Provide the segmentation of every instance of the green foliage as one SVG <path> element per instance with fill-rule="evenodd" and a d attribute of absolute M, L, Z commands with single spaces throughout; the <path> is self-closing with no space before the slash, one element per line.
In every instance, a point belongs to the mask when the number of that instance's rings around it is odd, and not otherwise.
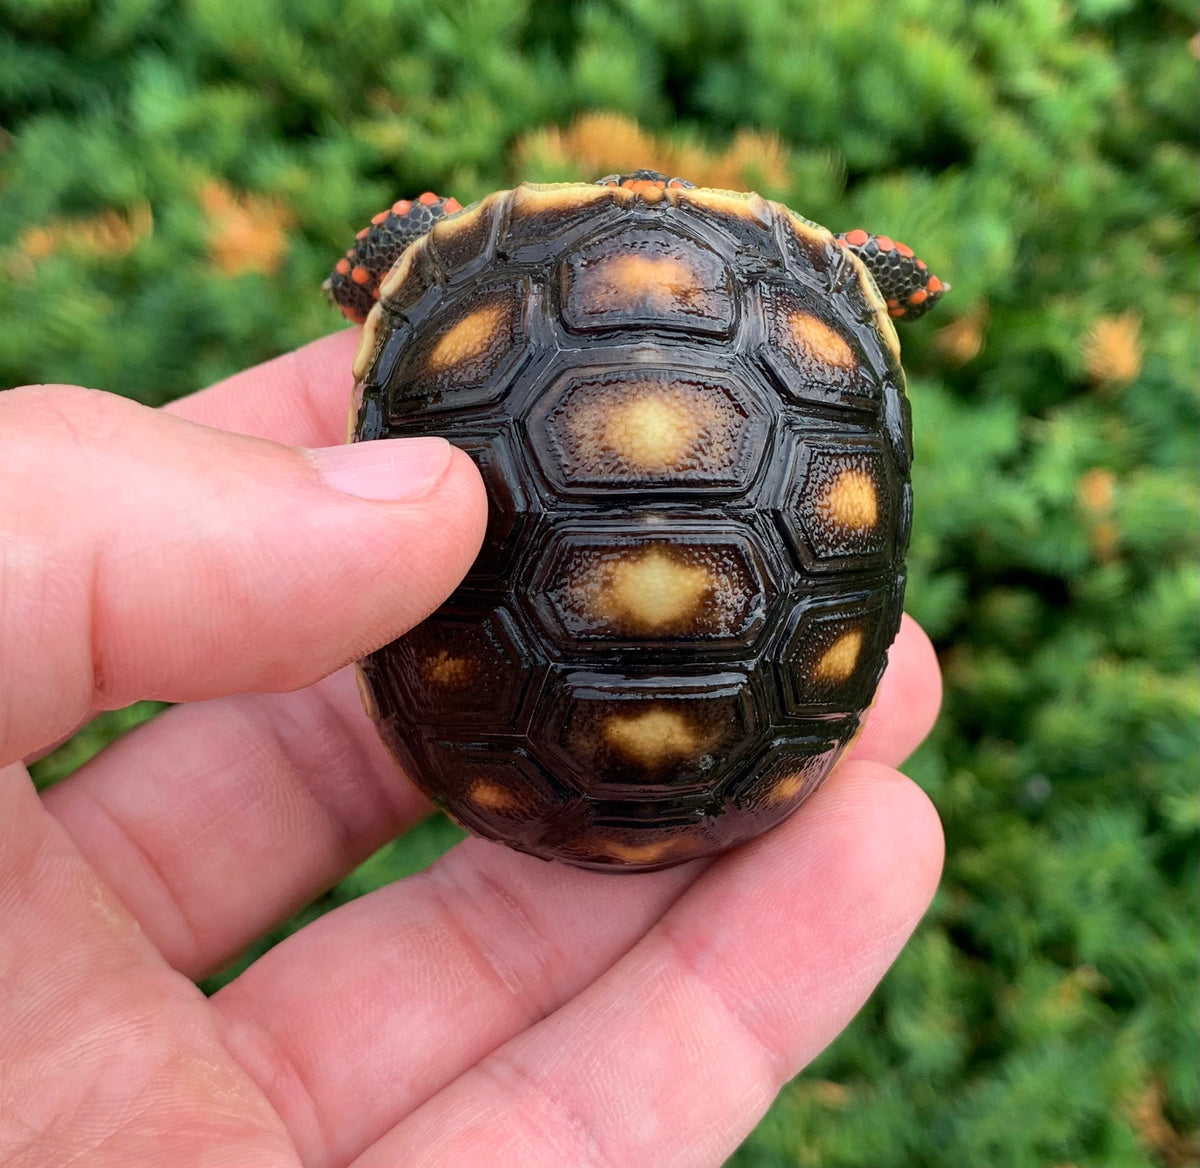
<path fill-rule="evenodd" d="M 97 384 L 155 404 L 334 327 L 315 288 L 353 230 L 394 197 L 431 188 L 466 201 L 520 178 L 561 177 L 571 159 L 545 159 L 542 173 L 515 174 L 519 136 L 601 107 L 637 120 L 653 135 L 719 151 L 743 128 L 780 136 L 788 152 L 770 193 L 837 230 L 864 225 L 910 242 L 955 288 L 936 316 L 904 333 L 918 448 L 909 607 L 938 641 L 948 682 L 944 717 L 910 768 L 943 813 L 949 842 L 946 881 L 928 920 L 861 1018 L 784 1096 L 734 1160 L 738 1166 L 1116 1168 L 1194 1164 L 1197 868 L 1197 76 L 1194 7 L 1175 0 L 817 2 L 606 0 L 575 6 L 548 0 L 305 0 L 285 7 L 263 0 L 195 0 L 181 8 L 151 0 L 0 0 L 0 383 L 54 380 Z M 315 912 L 424 863 L 454 836 L 438 825 L 386 850 Z M 60 753 L 41 773 L 47 781 L 76 762 Z"/>

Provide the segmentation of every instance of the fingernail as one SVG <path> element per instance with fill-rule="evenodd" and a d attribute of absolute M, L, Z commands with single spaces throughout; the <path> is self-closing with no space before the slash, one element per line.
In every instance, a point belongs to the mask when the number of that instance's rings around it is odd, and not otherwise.
<path fill-rule="evenodd" d="M 415 500 L 430 492 L 442 477 L 450 461 L 452 448 L 442 437 L 418 437 L 403 439 L 384 439 L 308 451 L 322 480 L 330 488 L 358 498 L 381 501 Z"/>

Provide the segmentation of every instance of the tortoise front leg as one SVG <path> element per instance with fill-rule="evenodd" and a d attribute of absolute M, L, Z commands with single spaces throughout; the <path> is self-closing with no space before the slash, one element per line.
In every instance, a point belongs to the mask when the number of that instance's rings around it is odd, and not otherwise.
<path fill-rule="evenodd" d="M 355 243 L 338 262 L 323 288 L 346 318 L 361 324 L 378 298 L 381 281 L 408 246 L 428 231 L 442 217 L 462 209 L 457 200 L 426 192 L 414 200 L 401 200 L 374 216 L 369 225 L 357 233 Z"/>
<path fill-rule="evenodd" d="M 872 275 L 892 317 L 911 321 L 927 313 L 951 286 L 930 272 L 925 262 L 915 257 L 912 249 L 883 235 L 873 235 L 860 228 L 835 236 L 837 241 L 860 258 Z"/>

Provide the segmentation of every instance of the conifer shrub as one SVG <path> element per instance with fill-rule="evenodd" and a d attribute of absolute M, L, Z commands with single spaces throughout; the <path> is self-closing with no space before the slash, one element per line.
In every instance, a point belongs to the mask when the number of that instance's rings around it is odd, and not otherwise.
<path fill-rule="evenodd" d="M 916 514 L 907 605 L 938 643 L 948 688 L 936 733 L 907 767 L 937 804 L 949 836 L 946 878 L 928 918 L 861 1017 L 780 1100 L 732 1162 L 742 1168 L 985 1168 L 1179 1168 L 1197 1162 L 1197 509 L 1197 42 L 1195 6 L 1176 0 L 1046 2 L 722 0 L 684 6 L 655 0 L 381 0 L 348 6 L 328 1 L 196 0 L 184 7 L 132 0 L 0 0 L 0 384 L 54 380 L 102 386 L 155 405 L 338 326 L 316 289 L 353 230 L 397 196 L 431 188 L 465 202 L 518 180 L 588 179 L 610 171 L 653 165 L 710 185 L 752 186 L 838 231 L 864 225 L 909 242 L 955 287 L 936 315 L 904 333 L 916 435 Z M 456 834 L 437 820 L 374 857 L 299 921 L 431 860 Z M 38 782 L 52 782 L 155 705 L 107 716 L 38 767 Z"/>

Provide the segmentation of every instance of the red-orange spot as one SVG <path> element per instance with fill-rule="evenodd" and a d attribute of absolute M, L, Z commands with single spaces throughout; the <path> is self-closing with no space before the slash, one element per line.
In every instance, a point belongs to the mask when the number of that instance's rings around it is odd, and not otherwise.
<path fill-rule="evenodd" d="M 916 262 L 917 269 L 923 271 L 927 270 L 927 266 L 925 262 L 918 259 Z"/>
<path fill-rule="evenodd" d="M 444 209 L 447 214 L 453 213 L 462 210 L 462 205 L 455 199 L 452 197 L 446 200 L 444 204 Z"/>
<path fill-rule="evenodd" d="M 634 191 L 661 190 L 665 188 L 665 182 L 661 180 L 650 180 L 643 179 L 639 180 L 628 180 L 622 184 L 627 189 Z"/>
<path fill-rule="evenodd" d="M 356 233 L 355 239 L 362 239 L 366 237 L 369 233 L 370 229 L 369 228 L 365 228 Z"/>
<path fill-rule="evenodd" d="M 372 295 L 374 299 L 378 300 L 380 296 L 380 289 L 378 285 L 372 289 Z"/>
<path fill-rule="evenodd" d="M 898 306 L 899 302 L 897 298 L 890 298 L 886 301 L 888 308 L 894 308 Z"/>
<path fill-rule="evenodd" d="M 895 242 L 895 249 L 903 256 L 907 258 L 912 258 L 914 254 L 911 248 L 899 242 Z"/>
<path fill-rule="evenodd" d="M 680 180 L 676 178 L 671 180 L 667 185 L 670 189 L 684 189 L 684 183 Z"/>
<path fill-rule="evenodd" d="M 360 265 L 353 268 L 351 272 L 351 279 L 356 283 L 360 285 L 366 285 L 370 280 L 370 273 L 366 268 Z"/>
<path fill-rule="evenodd" d="M 924 289 L 918 289 L 911 294 L 908 298 L 908 303 L 914 305 L 918 305 L 924 302 L 928 297 L 929 293 Z"/>
<path fill-rule="evenodd" d="M 402 216 L 408 214 L 411 209 L 412 203 L 408 200 L 399 200 L 393 204 L 392 211 L 396 214 Z"/>
<path fill-rule="evenodd" d="M 355 309 L 345 305 L 341 305 L 341 310 L 344 317 L 351 322 L 358 324 L 363 324 L 366 319 L 366 315 Z"/>
<path fill-rule="evenodd" d="M 894 249 L 896 245 L 890 237 L 880 235 L 875 237 L 877 246 L 880 251 L 890 251 Z"/>
<path fill-rule="evenodd" d="M 930 276 L 926 285 L 927 290 L 931 293 L 935 293 L 943 291 L 945 286 L 941 280 L 935 276 Z"/>
<path fill-rule="evenodd" d="M 862 229 L 856 229 L 847 233 L 844 237 L 846 242 L 854 246 L 862 246 L 868 241 L 869 237 L 868 233 Z"/>
<path fill-rule="evenodd" d="M 893 307 L 888 310 L 891 317 L 899 318 L 906 315 L 906 309 L 902 307 Z"/>
<path fill-rule="evenodd" d="M 438 196 L 432 192 L 427 191 L 421 194 L 417 201 L 423 205 L 429 206 L 439 201 Z"/>
<path fill-rule="evenodd" d="M 347 258 L 340 258 L 336 265 L 336 271 L 343 276 L 350 274 L 351 266 Z"/>
<path fill-rule="evenodd" d="M 382 211 L 371 218 L 371 223 L 377 225 L 383 222 L 388 218 L 389 212 L 387 211 Z"/>

